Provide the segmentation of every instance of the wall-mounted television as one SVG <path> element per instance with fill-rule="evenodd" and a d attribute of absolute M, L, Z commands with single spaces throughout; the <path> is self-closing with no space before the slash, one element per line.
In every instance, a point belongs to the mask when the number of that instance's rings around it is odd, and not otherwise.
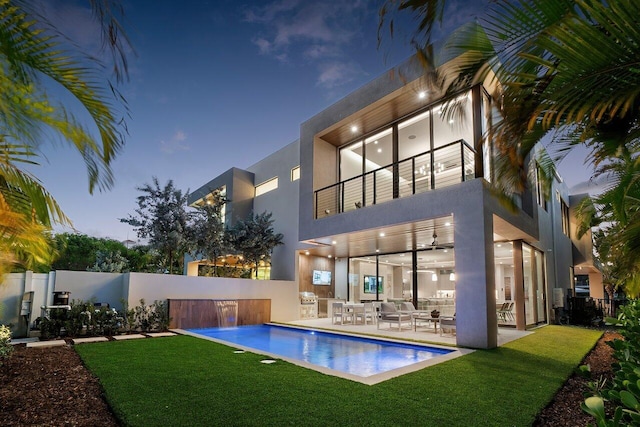
<path fill-rule="evenodd" d="M 364 294 L 376 294 L 376 276 L 364 275 Z M 383 277 L 379 275 L 377 282 L 377 290 L 378 294 L 384 293 L 383 281 Z"/>
<path fill-rule="evenodd" d="M 312 284 L 315 285 L 331 285 L 331 271 L 313 270 L 312 280 Z"/>

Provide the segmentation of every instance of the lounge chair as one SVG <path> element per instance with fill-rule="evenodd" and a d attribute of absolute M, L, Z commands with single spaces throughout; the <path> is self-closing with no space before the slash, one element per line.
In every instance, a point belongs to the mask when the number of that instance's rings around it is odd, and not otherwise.
<path fill-rule="evenodd" d="M 440 316 L 439 320 L 440 328 L 440 332 L 441 336 L 442 336 L 445 329 L 449 331 L 450 331 L 451 334 L 455 334 L 456 330 L 456 320 L 455 316 Z"/>
<path fill-rule="evenodd" d="M 394 303 L 385 302 L 381 304 L 381 309 L 379 314 L 378 323 L 378 329 L 380 328 L 380 324 L 384 322 L 389 323 L 390 328 L 392 324 L 398 324 L 398 330 L 402 330 L 402 324 L 407 323 L 411 329 L 412 321 L 412 315 L 409 313 L 398 311 Z"/>

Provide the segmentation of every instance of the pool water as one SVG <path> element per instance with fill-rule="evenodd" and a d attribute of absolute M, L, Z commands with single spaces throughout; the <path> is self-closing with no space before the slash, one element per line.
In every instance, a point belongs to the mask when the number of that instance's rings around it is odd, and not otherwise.
<path fill-rule="evenodd" d="M 291 328 L 273 325 L 256 325 L 227 328 L 190 329 L 189 332 L 287 358 L 298 360 L 361 377 L 367 377 L 407 366 L 453 352 L 448 349 L 383 341 L 379 340 L 334 334 L 324 332 Z"/>

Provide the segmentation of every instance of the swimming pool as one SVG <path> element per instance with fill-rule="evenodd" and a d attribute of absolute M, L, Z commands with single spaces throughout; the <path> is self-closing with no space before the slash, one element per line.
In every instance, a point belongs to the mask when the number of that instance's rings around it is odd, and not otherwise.
<path fill-rule="evenodd" d="M 293 328 L 275 325 L 256 325 L 227 328 L 189 329 L 191 333 L 245 348 L 295 361 L 299 361 L 347 374 L 348 377 L 353 376 L 367 378 L 453 353 L 455 350 L 428 346 L 416 345 L 351 336 L 341 335 L 318 331 Z"/>

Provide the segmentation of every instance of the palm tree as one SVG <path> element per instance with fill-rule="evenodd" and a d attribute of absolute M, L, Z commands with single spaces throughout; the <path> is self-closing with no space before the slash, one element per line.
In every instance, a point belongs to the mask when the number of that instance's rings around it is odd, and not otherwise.
<path fill-rule="evenodd" d="M 498 83 L 492 95 L 502 114 L 502 119 L 493 130 L 493 140 L 512 166 L 501 171 L 510 178 L 506 180 L 514 190 L 519 191 L 526 185 L 525 160 L 541 137 L 547 136 L 557 148 L 563 149 L 592 140 L 604 128 L 617 128 L 625 136 L 618 141 L 618 145 L 637 140 L 640 135 L 640 29 L 637 25 L 637 12 L 640 8 L 640 0 L 553 0 L 505 1 L 490 2 L 483 21 L 462 26 L 446 41 L 440 53 L 443 58 L 458 57 L 454 66 L 442 71 L 449 75 L 433 80 L 443 85 L 444 94 L 454 93 L 466 86 L 483 81 L 494 72 Z M 437 22 L 442 20 L 446 0 L 388 0 L 381 12 L 379 40 L 387 22 L 393 35 L 394 12 L 408 12 L 418 17 L 419 23 L 413 39 L 419 57 L 431 71 L 436 67 L 436 57 L 431 40 Z"/>
<path fill-rule="evenodd" d="M 71 225 L 60 207 L 35 176 L 20 168 L 20 164 L 37 164 L 37 147 L 45 141 L 45 135 L 56 133 L 80 152 L 88 169 L 90 192 L 109 189 L 114 184 L 110 163 L 123 146 L 126 129 L 124 119 L 118 115 L 116 106 L 121 106 L 123 115 L 127 115 L 126 104 L 114 85 L 105 78 L 102 65 L 89 56 L 84 56 L 65 42 L 66 38 L 35 10 L 32 2 L 15 0 L 2 2 L 0 8 L 0 275 L 18 264 L 28 267 L 35 262 L 49 262 L 52 252 L 49 240 L 44 232 L 57 223 Z M 100 1 L 91 1 L 94 11 L 94 15 L 101 25 L 104 45 L 113 51 L 114 73 L 117 82 L 126 77 L 127 67 L 125 49 L 128 41 L 116 16 L 123 12 L 112 0 Z M 47 89 L 53 85 L 60 87 L 77 100 L 92 119 L 91 128 L 82 125 L 65 106 L 50 99 Z M 96 130 L 99 137 L 93 136 Z"/>

